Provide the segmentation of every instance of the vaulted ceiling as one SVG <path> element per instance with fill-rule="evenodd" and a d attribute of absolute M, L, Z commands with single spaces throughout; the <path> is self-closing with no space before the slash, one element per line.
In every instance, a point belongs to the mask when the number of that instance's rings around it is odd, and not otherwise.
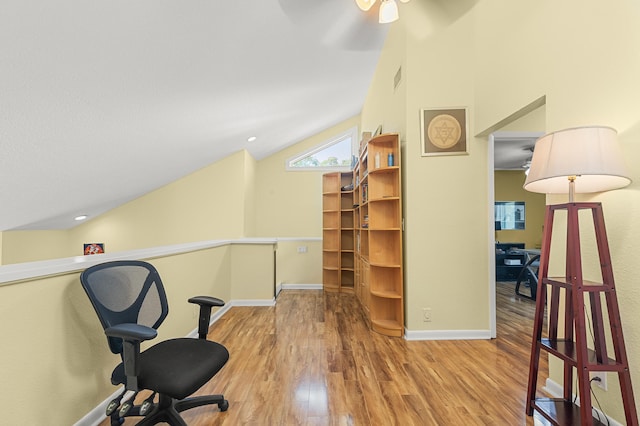
<path fill-rule="evenodd" d="M 361 112 L 389 25 L 378 24 L 375 7 L 367 13 L 360 11 L 353 0 L 237 0 L 233 1 L 119 0 L 3 0 L 0 10 L 0 231 L 16 229 L 66 229 L 78 224 L 72 219 L 82 213 L 94 217 L 245 148 L 258 161 Z M 453 19 L 467 10 L 474 1 L 420 0 L 433 5 L 428 14 L 443 13 L 438 19 Z M 501 164 L 501 145 L 496 142 L 496 168 L 520 168 Z M 506 147 L 523 150 L 512 143 Z"/>
<path fill-rule="evenodd" d="M 351 0 L 236 0 L 232 1 L 118 0 L 3 0 L 0 17 L 0 229 L 63 229 L 76 225 L 72 218 L 80 214 L 95 216 L 245 148 L 258 160 L 360 113 L 388 27 L 377 23 L 375 15 L 362 13 Z M 251 136 L 258 137 L 253 143 L 246 140 Z"/>

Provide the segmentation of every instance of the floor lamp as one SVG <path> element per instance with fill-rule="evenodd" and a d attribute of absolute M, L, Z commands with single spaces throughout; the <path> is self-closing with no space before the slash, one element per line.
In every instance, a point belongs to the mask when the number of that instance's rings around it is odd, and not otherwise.
<path fill-rule="evenodd" d="M 593 202 L 574 202 L 574 193 L 602 192 L 630 185 L 620 148 L 617 143 L 617 131 L 608 127 L 590 126 L 563 130 L 547 134 L 536 142 L 530 170 L 524 185 L 525 190 L 542 193 L 569 193 L 569 203 L 546 206 L 541 253 L 527 396 L 527 414 L 532 415 L 535 409 L 554 425 L 580 425 L 601 424 L 592 414 L 590 373 L 595 371 L 618 373 L 627 425 L 638 425 L 638 422 L 615 288 L 608 243 L 601 203 Z M 590 210 L 592 214 L 601 272 L 602 282 L 593 282 L 583 279 L 579 223 L 580 210 Z M 563 398 L 536 398 L 539 360 L 541 350 L 563 361 Z M 567 220 L 565 277 L 548 277 L 554 214 L 559 211 L 565 211 Z M 541 337 L 545 306 L 548 310 L 548 332 L 546 338 Z M 577 375 L 577 394 L 580 399 L 580 406 L 574 405 L 573 376 Z M 612 346 L 614 354 L 607 353 Z M 609 321 L 603 320 L 606 312 Z M 609 324 L 609 333 L 604 331 Z"/>

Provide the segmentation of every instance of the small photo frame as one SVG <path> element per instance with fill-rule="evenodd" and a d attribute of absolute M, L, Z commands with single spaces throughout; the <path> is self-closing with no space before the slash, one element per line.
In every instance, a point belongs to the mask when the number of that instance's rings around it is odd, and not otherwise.
<path fill-rule="evenodd" d="M 420 109 L 421 129 L 421 140 L 422 156 L 464 155 L 468 153 L 468 140 L 467 109 L 463 107 L 457 108 Z"/>
<path fill-rule="evenodd" d="M 84 245 L 84 249 L 83 251 L 84 255 L 89 255 L 102 254 L 105 252 L 104 249 L 104 243 L 85 243 Z"/>

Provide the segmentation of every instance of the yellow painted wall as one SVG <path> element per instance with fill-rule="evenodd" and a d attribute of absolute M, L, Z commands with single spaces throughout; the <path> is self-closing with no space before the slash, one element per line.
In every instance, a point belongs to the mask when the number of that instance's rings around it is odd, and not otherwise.
<path fill-rule="evenodd" d="M 256 217 L 255 236 L 262 237 L 321 237 L 322 222 L 321 207 L 321 171 L 285 171 L 286 160 L 336 136 L 340 133 L 358 125 L 359 117 L 353 117 L 302 141 L 258 162 L 255 183 L 255 207 Z"/>
<path fill-rule="evenodd" d="M 546 105 L 544 104 L 518 119 L 500 127 L 499 131 L 514 132 L 523 132 L 532 133 L 534 132 L 544 134 L 546 127 Z"/>
<path fill-rule="evenodd" d="M 526 248 L 540 248 L 542 240 L 545 207 L 546 203 L 546 198 L 544 194 L 533 193 L 524 190 L 522 186 L 526 177 L 524 171 L 496 171 L 494 175 L 495 181 L 495 201 L 525 201 L 525 230 L 504 230 L 496 231 L 496 240 L 500 242 L 524 242 Z"/>
<path fill-rule="evenodd" d="M 245 237 L 253 225 L 253 210 L 255 161 L 246 151 L 240 151 L 226 158 L 105 213 L 69 230 L 55 231 L 8 231 L 4 233 L 3 246 L 3 264 L 26 262 L 82 255 L 84 242 L 104 242 L 106 252 L 113 252 L 196 241 Z"/>
<path fill-rule="evenodd" d="M 244 184 L 244 199 L 243 206 L 245 214 L 244 215 L 243 236 L 254 236 L 256 223 L 257 212 L 255 207 L 256 189 L 256 178 L 257 162 L 247 151 L 244 156 L 244 173 L 245 175 L 243 180 Z"/>
<path fill-rule="evenodd" d="M 356 116 L 260 161 L 256 160 L 245 151 L 239 152 L 67 231 L 4 231 L 3 264 L 24 262 L 81 255 L 84 242 L 103 242 L 108 253 L 133 249 L 212 239 L 237 238 L 245 236 L 284 237 L 321 237 L 321 172 L 289 172 L 285 170 L 285 160 L 358 125 L 360 117 Z M 318 243 L 309 243 L 310 249 L 307 253 L 290 257 L 285 252 L 282 258 L 292 263 L 280 268 L 281 282 L 301 284 L 316 284 L 321 282 L 321 251 L 313 249 Z M 29 249 L 37 242 L 37 249 Z"/>
<path fill-rule="evenodd" d="M 243 237 L 245 222 L 245 183 L 246 151 L 241 151 L 185 177 L 117 208 L 73 229 L 70 238 L 72 246 L 81 248 L 84 242 L 105 242 L 105 251 L 112 252 L 172 244 L 206 240 Z"/>
<path fill-rule="evenodd" d="M 546 95 L 546 131 L 552 131 L 575 126 L 599 124 L 616 128 L 634 183 L 623 190 L 577 198 L 603 202 L 627 351 L 637 396 L 640 379 L 640 324 L 636 314 L 640 306 L 640 292 L 635 268 L 640 237 L 640 199 L 638 182 L 640 178 L 640 123 L 640 83 L 637 78 L 640 73 L 640 58 L 636 53 L 640 45 L 640 4 L 618 0 L 605 3 L 592 0 L 557 2 L 548 0 L 534 3 L 482 1 L 478 3 L 476 63 L 492 64 L 492 67 L 478 67 L 477 101 L 481 128 L 489 126 L 516 107 L 542 95 Z M 609 392 L 595 391 L 605 412 L 620 422 L 624 420 L 616 377 L 609 373 Z M 562 237 L 554 238 L 551 263 L 561 272 L 564 257 Z M 586 278 L 596 277 L 599 262 L 584 262 Z M 553 381 L 563 383 L 558 361 L 552 358 L 551 368 Z M 587 258 L 595 252 L 593 239 L 584 242 L 584 254 Z M 548 202 L 566 201 L 566 197 L 549 197 Z"/>
<path fill-rule="evenodd" d="M 49 425 L 72 425 L 118 389 L 108 382 L 112 369 L 121 361 L 109 351 L 104 333 L 91 305 L 80 284 L 78 271 L 61 275 L 0 286 L 0 331 L 6 342 L 0 354 L 0 363 L 3 367 L 3 381 L 12 385 L 0 387 L 0 399 L 4 401 L 2 424 Z M 187 298 L 198 295 L 213 295 L 226 301 L 246 299 L 268 302 L 273 301 L 273 247 L 269 245 L 232 245 L 152 259 L 163 280 L 170 307 L 169 315 L 161 327 L 156 341 L 185 336 L 197 327 L 197 307 L 187 302 Z M 248 258 L 252 261 L 251 268 L 246 267 Z"/>
<path fill-rule="evenodd" d="M 487 237 L 487 177 L 486 144 L 474 139 L 474 75 L 468 59 L 473 57 L 473 19 L 469 14 L 437 3 L 412 2 L 405 5 L 403 16 L 412 17 L 400 21 L 391 28 L 362 113 L 363 128 L 368 129 L 381 122 L 384 131 L 396 130 L 401 132 L 405 229 L 404 233 L 406 326 L 408 330 L 487 330 L 489 326 L 488 281 L 479 277 L 488 276 Z M 420 108 L 468 106 L 469 136 L 469 155 L 440 157 L 425 157 L 421 156 Z M 402 90 L 393 92 L 393 78 L 399 66 L 403 67 Z M 432 308 L 433 322 L 423 323 L 422 308 Z"/>
<path fill-rule="evenodd" d="M 289 241 L 285 240 L 283 241 L 278 241 L 276 255 L 277 259 L 276 284 L 322 284 L 322 240 L 317 240 L 309 241 L 301 240 Z M 305 247 L 307 251 L 302 253 L 298 252 L 298 247 Z"/>
<path fill-rule="evenodd" d="M 406 4 L 402 19 L 392 26 L 362 113 L 362 129 L 372 128 L 380 122 L 401 130 L 405 147 L 403 151 L 405 214 L 405 281 L 407 329 L 467 330 L 488 328 L 489 281 L 487 241 L 493 232 L 489 227 L 487 186 L 488 176 L 486 138 L 472 136 L 496 130 L 512 130 L 524 124 L 506 125 L 508 118 L 536 100 L 543 99 L 547 104 L 527 117 L 534 126 L 529 131 L 551 131 L 573 126 L 599 124 L 612 126 L 618 129 L 623 150 L 629 162 L 634 183 L 640 179 L 640 107 L 640 57 L 634 53 L 640 46 L 640 4 L 618 0 L 607 3 L 575 0 L 561 3 L 548 0 L 533 3 L 478 1 L 411 3 Z M 640 382 L 640 324 L 634 316 L 640 307 L 640 294 L 635 267 L 640 237 L 640 193 L 636 182 L 626 189 L 581 198 L 603 201 L 621 306 L 623 324 L 634 383 Z M 434 158 L 420 157 L 419 108 L 465 106 L 469 108 L 470 147 L 468 156 Z M 606 413 L 619 420 L 625 420 L 616 391 L 615 376 L 608 393 L 597 391 Z M 405 99 L 392 92 L 392 78 L 399 64 L 403 65 Z M 421 307 L 433 308 L 433 322 L 426 324 L 421 321 Z M 559 243 L 551 261 L 560 264 L 563 257 Z M 552 380 L 563 382 L 556 365 L 552 363 Z M 597 273 L 597 262 L 592 262 L 585 271 L 591 276 Z M 594 252 L 593 241 L 586 241 L 585 253 Z"/>
<path fill-rule="evenodd" d="M 392 25 L 361 114 L 361 131 L 372 131 L 381 124 L 384 131 L 399 131 L 403 145 L 402 160 L 404 171 L 406 329 L 481 330 L 489 329 L 489 255 L 486 244 L 493 231 L 489 228 L 487 139 L 473 137 L 496 125 L 535 100 L 545 96 L 545 132 L 581 125 L 602 124 L 617 127 L 634 183 L 625 189 L 599 195 L 579 197 L 603 202 L 633 382 L 640 383 L 640 322 L 634 316 L 640 309 L 640 293 L 636 268 L 640 237 L 640 116 L 640 57 L 636 53 L 640 44 L 640 4 L 622 0 L 499 2 L 484 0 L 463 0 L 455 2 L 439 1 L 405 3 L 401 20 Z M 320 178 L 312 173 L 284 173 L 284 160 L 299 151 L 296 145 L 257 163 L 255 171 L 255 203 L 254 230 L 256 236 L 300 236 L 321 235 Z M 420 153 L 419 108 L 467 106 L 469 114 L 469 156 L 422 157 Z M 123 247 L 152 245 L 157 240 L 143 221 L 154 222 L 146 206 L 166 205 L 168 200 L 184 201 L 178 194 L 168 189 L 166 196 L 142 202 L 125 217 L 132 220 L 129 233 L 119 236 Z M 216 198 L 230 215 L 210 226 L 224 226 L 223 233 L 239 234 L 247 215 L 242 211 L 246 193 L 216 187 Z M 236 177 L 241 181 L 246 178 L 246 159 L 240 153 L 209 172 L 228 183 Z M 181 223 L 183 231 L 161 230 L 164 239 L 177 242 L 204 239 L 213 229 Z M 625 419 L 617 397 L 615 377 L 610 375 L 609 392 L 596 391 L 605 411 L 619 421 Z M 102 223 L 71 243 L 76 247 L 87 237 L 99 237 L 98 227 L 116 236 L 117 214 L 112 223 Z M 423 306 L 433 309 L 433 321 L 425 324 L 420 316 Z M 401 66 L 404 80 L 394 92 L 393 77 Z M 299 143 L 300 148 L 325 139 L 322 134 Z M 170 203 L 178 217 L 190 216 L 177 203 Z M 561 384 L 557 363 L 551 364 L 552 378 Z M 595 266 L 587 265 L 586 276 L 595 275 Z M 552 261 L 559 264 L 562 255 L 558 249 Z M 593 242 L 586 241 L 586 252 L 593 252 Z"/>
<path fill-rule="evenodd" d="M 231 299 L 236 300 L 272 300 L 275 296 L 275 285 L 274 281 L 275 275 L 275 257 L 274 247 L 270 245 L 257 245 L 251 246 L 231 245 L 231 268 L 232 274 L 231 279 L 234 284 L 232 288 Z"/>
<path fill-rule="evenodd" d="M 2 247 L 2 255 L 0 259 L 0 265 L 19 263 L 32 260 L 42 260 L 73 256 L 82 254 L 82 246 L 73 254 L 69 248 L 69 233 L 65 230 L 44 230 L 40 231 L 32 230 L 27 231 L 2 231 L 3 237 L 0 237 L 0 247 Z"/>

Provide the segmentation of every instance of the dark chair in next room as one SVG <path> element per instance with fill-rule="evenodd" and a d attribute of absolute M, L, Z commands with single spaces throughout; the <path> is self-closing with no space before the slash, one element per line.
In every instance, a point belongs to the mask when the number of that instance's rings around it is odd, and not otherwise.
<path fill-rule="evenodd" d="M 538 274 L 540 255 L 532 256 L 522 268 L 517 278 L 516 282 L 515 293 L 520 296 L 535 300 L 536 300 L 536 296 L 538 287 Z M 521 290 L 521 286 L 527 289 L 525 293 Z"/>

